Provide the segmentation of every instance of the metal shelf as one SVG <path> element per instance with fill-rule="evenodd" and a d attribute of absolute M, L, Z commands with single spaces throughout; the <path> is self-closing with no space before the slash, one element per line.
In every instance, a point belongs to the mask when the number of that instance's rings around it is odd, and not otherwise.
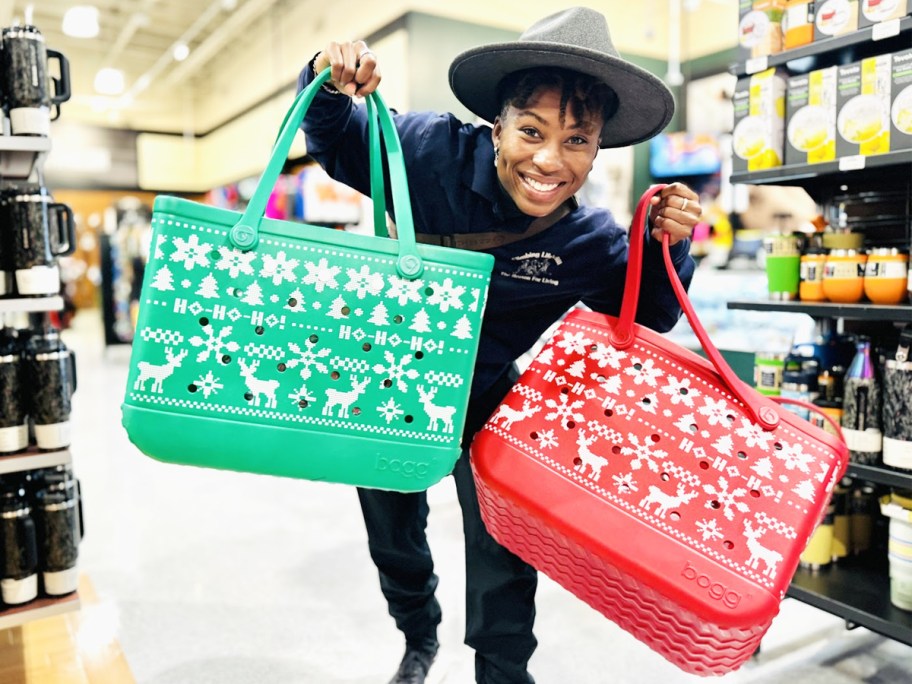
<path fill-rule="evenodd" d="M 55 295 L 53 296 L 46 296 L 24 297 L 20 296 L 5 298 L 0 296 L 0 313 L 43 312 L 62 310 L 64 303 L 61 296 Z"/>
<path fill-rule="evenodd" d="M 48 452 L 43 452 L 33 448 L 28 451 L 4 456 L 0 456 L 0 475 L 4 474 L 51 467 L 68 464 L 72 461 L 71 452 L 67 449 Z"/>
<path fill-rule="evenodd" d="M 29 622 L 78 610 L 80 606 L 79 596 L 76 592 L 62 597 L 42 597 L 21 606 L 10 608 L 0 611 L 0 630 L 23 625 Z"/>
<path fill-rule="evenodd" d="M 866 175 L 881 174 L 883 167 L 900 166 L 912 167 L 912 150 L 899 150 L 881 155 L 845 157 L 834 161 L 815 164 L 802 164 L 788 165 L 757 171 L 731 173 L 731 183 L 736 184 L 765 184 L 800 185 L 844 182 L 848 179 L 863 179 Z"/>
<path fill-rule="evenodd" d="M 854 478 L 866 480 L 874 483 L 893 487 L 906 488 L 912 488 L 912 471 L 903 469 L 893 468 L 884 464 L 872 465 L 850 463 L 847 468 L 846 474 Z"/>
<path fill-rule="evenodd" d="M 845 619 L 850 626 L 861 626 L 908 645 L 912 645 L 912 612 L 902 610 L 891 604 L 889 597 L 889 587 L 890 583 L 886 553 L 882 552 L 843 560 L 813 572 L 799 566 L 786 595 Z"/>
<path fill-rule="evenodd" d="M 879 305 L 866 303 L 858 304 L 845 304 L 826 302 L 803 302 L 797 301 L 791 302 L 769 301 L 731 301 L 726 303 L 728 309 L 764 311 L 780 313 L 803 313 L 815 318 L 844 319 L 883 322 L 912 323 L 912 305 Z"/>
<path fill-rule="evenodd" d="M 47 153 L 51 147 L 50 137 L 19 136 L 3 135 L 0 138 L 0 178 L 19 179 L 25 179 L 31 175 L 34 165 L 41 155 Z"/>
<path fill-rule="evenodd" d="M 771 67 L 786 66 L 799 60 L 813 60 L 821 57 L 829 59 L 827 64 L 812 63 L 810 70 L 837 63 L 834 56 L 837 52 L 849 48 L 858 48 L 864 53 L 856 56 L 860 57 L 893 51 L 895 42 L 899 43 L 894 49 L 901 49 L 909 45 L 902 43 L 904 34 L 912 29 L 912 16 L 907 16 L 900 19 L 883 22 L 848 34 L 815 41 L 807 45 L 781 52 L 767 57 L 751 59 L 733 64 L 730 68 L 730 72 L 738 76 L 750 75 Z M 807 66 L 797 70 L 803 72 L 809 70 Z"/>

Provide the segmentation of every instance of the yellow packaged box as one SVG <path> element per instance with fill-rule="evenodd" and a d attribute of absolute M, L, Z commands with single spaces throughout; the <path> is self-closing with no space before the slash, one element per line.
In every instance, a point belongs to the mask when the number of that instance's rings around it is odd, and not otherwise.
<path fill-rule="evenodd" d="M 859 26 L 859 13 L 858 0 L 825 0 L 816 4 L 814 41 L 842 35 L 856 31 Z"/>
<path fill-rule="evenodd" d="M 740 59 L 748 59 L 775 54 L 782 51 L 784 45 L 782 24 L 783 12 L 787 3 L 786 0 L 739 0 L 739 35 Z"/>
<path fill-rule="evenodd" d="M 868 58 L 861 61 L 837 67 L 837 130 L 836 153 L 839 158 L 860 155 L 870 156 L 887 153 L 891 150 L 890 120 L 891 100 L 891 54 Z"/>
<path fill-rule="evenodd" d="M 783 71 L 771 68 L 737 81 L 733 95 L 734 117 L 733 144 L 733 172 L 754 171 L 781 166 L 783 161 L 786 79 Z"/>
<path fill-rule="evenodd" d="M 812 164 L 836 160 L 836 156 L 837 80 L 837 67 L 829 67 L 789 78 L 788 83 L 786 112 L 787 116 L 785 151 L 785 164 Z"/>
<path fill-rule="evenodd" d="M 899 150 L 912 149 L 912 49 L 893 53 L 891 68 L 891 85 L 892 101 L 890 115 L 892 125 L 891 136 L 891 150 Z"/>

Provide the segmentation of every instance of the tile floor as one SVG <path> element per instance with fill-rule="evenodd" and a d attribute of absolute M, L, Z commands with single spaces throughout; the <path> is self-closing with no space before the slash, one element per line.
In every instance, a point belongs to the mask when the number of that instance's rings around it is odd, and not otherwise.
<path fill-rule="evenodd" d="M 82 311 L 63 337 L 77 355 L 79 385 L 75 398 L 72 453 L 75 471 L 83 486 L 86 533 L 79 564 L 94 584 L 99 600 L 83 622 L 93 625 L 95 639 L 116 637 L 139 684 L 385 684 L 397 666 L 403 645 L 386 610 L 369 557 L 354 490 L 343 486 L 168 465 L 144 457 L 130 444 L 119 420 L 130 350 L 127 346 L 104 347 L 99 315 Z M 842 620 L 788 599 L 763 642 L 760 655 L 737 672 L 717 679 L 725 684 L 796 682 L 898 684 L 912 682 L 912 648 L 862 630 L 845 631 Z M 545 577 L 539 590 L 537 632 L 540 644 L 530 666 L 539 684 L 674 684 L 701 679 L 683 673 Z M 429 533 L 440 577 L 440 597 L 444 610 L 441 653 L 429 676 L 429 684 L 470 684 L 473 680 L 472 652 L 461 643 L 463 624 L 461 522 L 454 488 L 449 478 L 429 490 L 432 508 Z"/>

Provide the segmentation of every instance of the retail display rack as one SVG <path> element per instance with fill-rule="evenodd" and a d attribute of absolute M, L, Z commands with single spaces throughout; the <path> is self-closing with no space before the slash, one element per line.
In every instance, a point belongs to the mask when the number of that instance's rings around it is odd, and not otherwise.
<path fill-rule="evenodd" d="M 0 179 L 26 179 L 32 176 L 34 169 L 42 164 L 45 156 L 51 149 L 50 138 L 40 137 L 0 135 Z M 29 622 L 76 610 L 81 606 L 76 592 L 60 597 L 41 597 L 18 607 L 0 607 L 0 630 L 20 626 Z M 0 475 L 71 464 L 71 455 L 68 449 L 50 452 L 40 451 L 34 447 L 24 452 L 0 457 Z M 50 312 L 62 310 L 64 305 L 62 296 L 0 297 L 0 318 L 5 314 Z"/>
<path fill-rule="evenodd" d="M 862 203 L 865 193 L 892 192 L 903 219 L 875 238 L 907 249 L 912 241 L 912 150 L 904 150 L 876 156 L 850 157 L 818 164 L 801 164 L 732 174 L 731 183 L 801 186 L 823 207 L 855 199 Z M 840 560 L 816 573 L 799 568 L 786 595 L 845 619 L 848 628 L 862 627 L 912 646 L 912 613 L 895 607 L 890 600 L 890 582 L 886 554 Z M 771 67 L 782 67 L 795 74 L 907 48 L 912 38 L 912 15 L 771 56 L 735 64 L 730 71 L 740 76 L 756 73 Z M 804 313 L 816 319 L 842 320 L 863 331 L 878 326 L 900 326 L 912 322 L 912 305 L 839 304 L 824 302 L 732 301 L 727 304 L 728 309 Z M 864 465 L 851 463 L 846 473 L 850 477 L 889 487 L 912 489 L 912 472 L 883 465 Z"/>

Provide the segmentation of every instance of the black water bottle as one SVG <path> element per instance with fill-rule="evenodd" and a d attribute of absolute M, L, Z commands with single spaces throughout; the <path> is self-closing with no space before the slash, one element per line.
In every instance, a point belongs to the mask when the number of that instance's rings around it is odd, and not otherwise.
<path fill-rule="evenodd" d="M 25 394 L 28 398 L 28 406 L 34 430 L 36 445 L 41 449 L 48 450 L 66 448 L 70 443 L 70 416 L 72 395 L 76 388 L 75 357 L 60 338 L 59 331 L 51 324 L 45 323 L 40 330 L 35 332 L 26 343 L 24 356 L 25 374 Z"/>
<path fill-rule="evenodd" d="M 5 604 L 12 605 L 20 605 L 36 598 L 38 591 L 38 578 L 37 571 L 38 563 L 36 526 L 32 516 L 32 509 L 27 498 L 26 491 L 18 482 L 5 483 L 0 490 L 0 538 L 2 538 L 2 566 L 0 574 L 0 593 Z"/>
<path fill-rule="evenodd" d="M 38 516 L 39 563 L 45 593 L 52 596 L 64 595 L 76 591 L 78 583 L 78 546 L 80 542 L 80 521 L 78 501 L 74 487 L 67 487 L 65 481 L 41 490 L 38 494 Z"/>
<path fill-rule="evenodd" d="M 22 349 L 17 330 L 11 327 L 3 327 L 0 331 L 0 455 L 19 451 L 28 447 L 28 417 L 22 390 L 23 378 Z"/>

